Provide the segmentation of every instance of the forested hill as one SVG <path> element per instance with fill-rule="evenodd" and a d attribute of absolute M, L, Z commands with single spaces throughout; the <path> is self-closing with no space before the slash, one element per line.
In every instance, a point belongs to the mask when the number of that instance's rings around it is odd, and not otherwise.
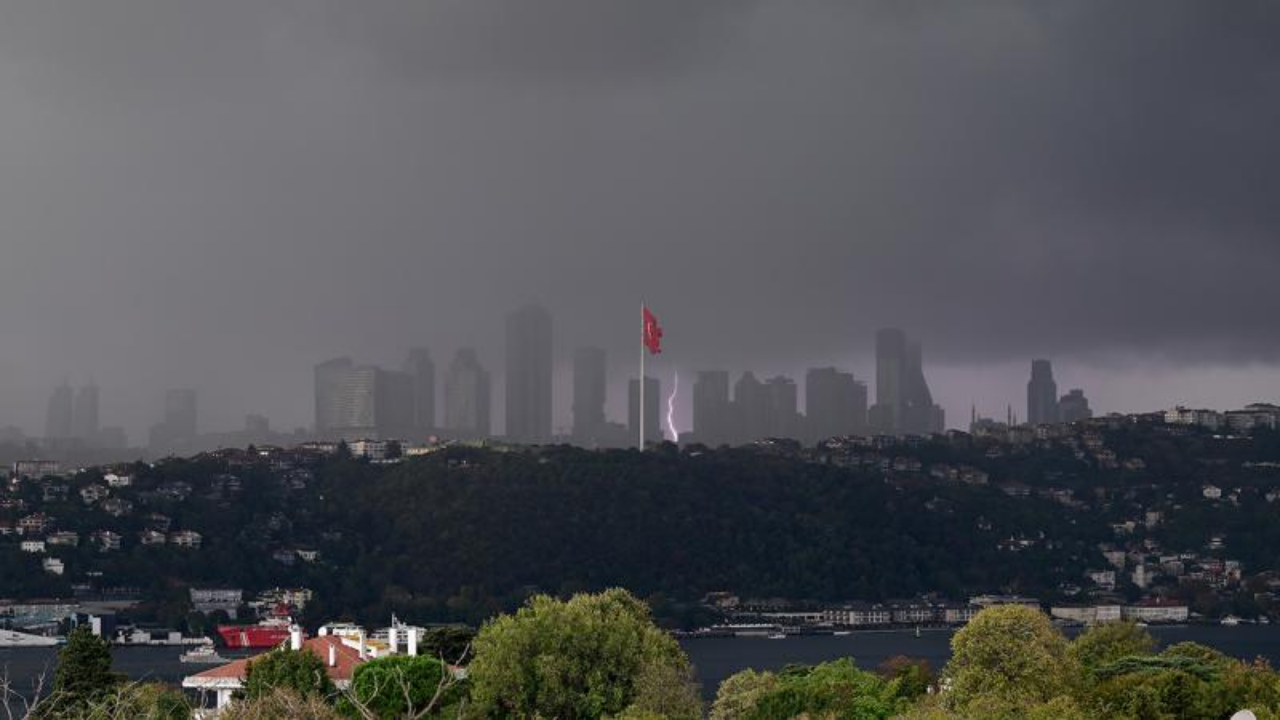
<path fill-rule="evenodd" d="M 334 574 L 313 581 L 324 605 L 335 614 L 395 611 L 414 616 L 474 615 L 511 606 L 533 589 L 556 593 L 613 586 L 626 587 L 641 595 L 695 600 L 708 591 L 727 590 L 746 596 L 836 600 L 902 597 L 935 590 L 958 598 L 977 591 L 1011 590 L 1046 594 L 1064 578 L 1078 578 L 1087 566 L 1100 564 L 1095 543 L 1109 531 L 1101 522 L 1038 499 L 1012 498 L 995 489 L 923 479 L 888 482 L 882 476 L 739 449 L 679 455 L 673 448 L 644 454 L 626 451 L 599 453 L 563 448 L 535 454 L 451 451 L 381 470 L 351 462 L 330 462 L 319 472 L 317 516 L 324 527 L 341 529 L 343 538 L 322 548 Z M 1020 537 L 1038 541 L 1016 549 L 1001 541 Z"/>
<path fill-rule="evenodd" d="M 79 533 L 78 545 L 49 545 L 46 556 L 18 551 L 18 535 L 0 539 L 0 565 L 10 597 L 67 597 L 73 589 L 135 587 L 157 608 L 156 620 L 177 624 L 186 616 L 188 587 L 239 587 L 250 593 L 276 586 L 304 586 L 316 591 L 308 620 L 340 617 L 384 622 L 392 612 L 413 621 L 478 620 L 512 607 L 533 591 L 560 593 L 620 586 L 652 599 L 659 611 L 722 589 L 747 597 L 832 601 L 896 599 L 934 590 L 955 598 L 987 590 L 1050 595 L 1063 583 L 1078 583 L 1085 569 L 1105 566 L 1096 546 L 1112 534 L 1103 517 L 1037 497 L 1012 496 L 994 487 L 862 465 L 854 469 L 760 448 L 681 451 L 668 446 L 643 454 L 633 451 L 594 452 L 563 447 L 507 452 L 456 447 L 394 464 L 374 464 L 340 455 L 283 464 L 251 453 L 131 465 L 132 485 L 106 487 L 104 468 L 84 471 L 71 478 L 25 479 L 6 488 L 0 523 L 39 513 L 50 519 L 42 534 Z M 970 461 L 978 454 L 937 444 L 912 451 L 929 463 Z M 177 531 L 200 533 L 200 547 L 174 547 Z M 64 576 L 42 571 L 42 557 L 65 561 Z M 144 542 L 157 527 L 171 536 L 168 545 Z M 99 547 L 104 531 L 119 535 L 117 549 Z"/>

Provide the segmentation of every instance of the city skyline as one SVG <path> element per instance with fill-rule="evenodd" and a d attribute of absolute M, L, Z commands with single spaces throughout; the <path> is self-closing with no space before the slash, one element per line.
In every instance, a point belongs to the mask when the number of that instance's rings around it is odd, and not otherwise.
<path fill-rule="evenodd" d="M 364 3 L 360 9 L 289 2 L 270 10 L 248 0 L 164 7 L 142 0 L 67 5 L 19 0 L 0 28 L 0 213 L 5 262 L 0 265 L 0 423 L 42 433 L 49 391 L 65 378 L 97 380 L 103 420 L 145 439 L 166 387 L 195 388 L 207 428 L 238 428 L 248 412 L 288 429 L 311 423 L 309 366 L 343 354 L 398 370 L 409 347 L 427 345 L 441 368 L 455 347 L 474 347 L 494 376 L 496 426 L 504 423 L 502 315 L 533 298 L 555 312 L 556 385 L 570 377 L 574 348 L 597 345 L 630 373 L 636 303 L 659 308 L 672 343 L 661 364 L 690 378 L 701 368 L 752 368 L 760 379 L 830 365 L 872 378 L 876 328 L 905 327 L 924 344 L 930 393 L 957 427 L 975 402 L 989 416 L 1022 405 L 1027 361 L 1053 358 L 1061 388 L 1085 387 L 1098 413 L 1179 403 L 1225 407 L 1273 397 L 1280 384 L 1280 337 L 1274 333 L 1272 268 L 1280 264 L 1280 215 L 1272 198 L 1280 150 L 1274 136 L 1277 13 L 1274 4 L 1245 0 L 1226 11 L 1202 2 L 955 3 L 584 2 Z M 552 431 L 572 427 L 568 400 L 556 398 Z"/>
<path fill-rule="evenodd" d="M 562 352 L 548 341 L 553 315 L 534 303 L 507 314 L 509 341 L 513 319 L 534 315 L 541 354 L 551 347 L 551 378 L 548 386 L 554 406 L 569 413 L 554 413 L 550 433 L 539 440 L 510 436 L 490 418 L 505 411 L 500 399 L 493 397 L 493 376 L 479 363 L 474 347 L 459 347 L 453 361 L 475 366 L 482 375 L 461 380 L 468 383 L 465 415 L 480 413 L 484 417 L 449 422 L 450 372 L 437 377 L 431 347 L 410 346 L 399 370 L 388 370 L 376 364 L 357 364 L 347 356 L 315 365 L 312 421 L 289 431 L 294 437 L 422 439 L 432 433 L 453 437 L 502 437 L 523 442 L 569 441 L 586 446 L 618 447 L 634 444 L 634 377 L 623 378 L 631 368 L 626 362 L 611 364 L 604 349 L 592 346 L 577 348 L 571 355 L 569 373 L 564 372 Z M 1002 417 L 998 408 L 971 402 L 967 413 L 951 415 L 943 426 L 933 425 L 940 409 L 927 403 L 932 397 L 922 361 L 922 345 L 897 328 L 883 328 L 874 333 L 877 350 L 883 353 L 887 342 L 892 369 L 886 370 L 884 356 L 876 360 L 872 374 L 855 373 L 851 368 L 807 366 L 803 371 L 759 374 L 750 368 L 692 370 L 693 385 L 677 396 L 675 423 L 685 440 L 705 441 L 697 430 L 699 379 L 708 374 L 725 376 L 729 393 L 725 409 L 744 415 L 718 421 L 726 424 L 709 439 L 734 444 L 772 435 L 810 441 L 838 434 L 916 434 L 970 428 L 969 415 Z M 191 430 L 194 420 L 184 420 L 174 442 L 172 413 L 168 410 L 138 444 L 180 450 L 188 439 L 206 435 L 228 441 L 260 436 L 262 443 L 279 436 L 270 432 L 271 418 L 255 412 L 238 415 L 245 425 Z M 1026 387 L 1025 406 L 1014 402 L 1007 406 L 1019 422 L 1067 422 L 1095 415 L 1098 397 L 1074 388 L 1053 396 L 1051 416 L 1036 416 L 1031 407 L 1033 388 L 1044 371 L 1056 394 L 1051 360 L 1031 360 L 1032 378 Z M 77 389 L 64 382 L 53 390 L 46 412 L 46 435 L 29 435 L 48 440 L 51 427 L 69 427 L 64 438 L 84 440 L 85 415 L 98 427 L 98 386 L 92 382 Z M 341 411 L 363 419 L 338 428 L 325 426 L 321 384 L 325 368 L 337 367 L 346 387 Z M 887 400 L 905 391 L 891 387 L 896 383 L 909 389 L 919 407 L 915 418 L 904 425 L 877 424 L 876 413 L 882 391 Z M 649 417 L 650 436 L 668 438 L 665 407 L 669 394 L 650 388 L 650 407 L 657 407 L 661 422 Z M 165 407 L 178 403 L 194 407 L 195 389 L 165 390 Z M 104 447 L 123 447 L 124 429 L 111 425 L 97 441 Z M 593 417 L 579 432 L 575 419 L 579 390 L 588 389 L 590 397 L 582 404 Z M 794 420 L 773 420 L 776 397 L 782 397 L 780 415 Z M 656 389 L 663 386 L 661 377 L 650 374 Z M 418 417 L 438 418 L 438 422 L 421 424 Z M 497 388 L 505 388 L 505 375 L 498 375 Z M 1136 412 L 1167 409 L 1160 407 L 1126 410 Z M 854 428 L 846 433 L 818 429 Z M 585 365 L 589 379 L 578 378 Z M 818 407 L 818 417 L 811 417 L 810 407 Z M 1168 407 L 1187 404 L 1173 400 Z M 479 408 L 485 393 L 490 400 Z"/>

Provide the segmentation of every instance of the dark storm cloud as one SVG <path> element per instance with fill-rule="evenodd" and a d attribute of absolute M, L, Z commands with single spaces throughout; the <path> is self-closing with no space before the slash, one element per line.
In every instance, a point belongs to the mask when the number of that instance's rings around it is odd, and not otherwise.
<path fill-rule="evenodd" d="M 663 311 L 675 363 L 795 368 L 813 358 L 854 363 L 863 376 L 875 326 L 901 323 L 925 340 L 929 359 L 959 367 L 1052 355 L 1111 372 L 1154 359 L 1169 367 L 1273 365 L 1280 356 L 1274 325 L 1280 225 L 1280 6 L 1270 2 L 986 3 L 385 0 L 366 2 L 120 0 L 114 3 L 16 0 L 0 5 L 0 316 L 5 328 L 0 390 L 14 418 L 36 425 L 46 384 L 93 374 L 134 428 L 154 416 L 158 387 L 197 384 L 217 422 L 251 410 L 306 423 L 311 363 L 336 353 L 393 363 L 409 344 L 430 344 L 442 366 L 458 344 L 476 344 L 489 367 L 499 369 L 501 314 L 534 298 L 556 313 L 559 345 L 601 344 L 628 362 L 641 297 Z"/>

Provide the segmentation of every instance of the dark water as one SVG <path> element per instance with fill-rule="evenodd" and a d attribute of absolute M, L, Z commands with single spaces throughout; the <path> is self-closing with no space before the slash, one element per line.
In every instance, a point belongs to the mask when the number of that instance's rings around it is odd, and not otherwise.
<path fill-rule="evenodd" d="M 705 696 L 713 697 L 718 684 L 731 675 L 744 669 L 777 670 L 789 664 L 814 664 L 851 656 L 863 669 L 873 669 L 889 658 L 899 655 L 926 660 L 937 670 L 942 668 L 950 656 L 949 644 L 954 630 L 924 630 L 917 639 L 913 631 L 857 632 L 847 636 L 799 636 L 781 640 L 761 638 L 703 638 L 682 640 L 681 644 L 694 664 Z M 1280 667 L 1280 625 L 1256 626 L 1173 626 L 1148 628 L 1163 646 L 1185 641 L 1192 641 L 1213 647 L 1228 655 L 1248 660 L 1263 657 Z"/>
<path fill-rule="evenodd" d="M 918 639 L 912 631 L 856 632 L 847 636 L 797 636 L 782 640 L 759 638 L 715 638 L 683 639 L 681 644 L 694 664 L 705 694 L 712 698 L 719 683 L 742 669 L 777 670 L 789 664 L 813 664 L 851 656 L 862 668 L 871 669 L 897 654 L 927 660 L 937 670 L 948 660 L 952 630 L 924 630 Z M 1186 641 L 1198 642 L 1215 648 L 1229 655 L 1248 660 L 1261 656 L 1280 667 L 1280 625 L 1240 627 L 1202 626 L 1154 627 L 1149 629 L 1163 645 Z M 184 676 L 207 669 L 212 666 L 181 664 L 177 658 L 185 648 L 146 647 L 142 648 L 113 648 L 114 668 L 135 680 L 152 680 L 178 684 Z M 43 672 L 52 677 L 57 648 L 0 648 L 0 670 L 6 671 L 15 690 L 26 692 L 36 677 Z"/>

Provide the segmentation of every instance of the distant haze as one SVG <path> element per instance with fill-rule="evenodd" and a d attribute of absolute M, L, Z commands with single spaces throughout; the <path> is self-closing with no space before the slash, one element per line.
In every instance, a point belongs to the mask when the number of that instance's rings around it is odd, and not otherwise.
<path fill-rule="evenodd" d="M 993 2 L 629 0 L 218 0 L 7 0 L 0 8 L 0 421 L 39 435 L 48 392 L 64 378 L 101 385 L 103 424 L 125 424 L 136 443 L 160 415 L 165 387 L 198 388 L 202 429 L 238 427 L 246 413 L 265 413 L 279 429 L 311 424 L 311 365 L 339 354 L 397 367 L 411 346 L 428 346 L 441 372 L 459 345 L 473 345 L 500 383 L 504 313 L 535 299 L 555 315 L 556 427 L 568 427 L 571 351 L 588 343 L 610 351 L 612 415 L 622 419 L 626 377 L 635 372 L 641 299 L 651 304 L 667 328 L 665 353 L 649 369 L 669 387 L 670 373 L 710 367 L 796 375 L 809 365 L 838 364 L 871 381 L 874 329 L 896 324 L 921 340 L 930 383 L 952 426 L 966 423 L 971 402 L 991 416 L 1022 405 L 1032 357 L 1052 357 L 1060 388 L 1084 387 L 1097 411 L 1157 409 L 1180 401 L 1222 407 L 1280 398 L 1280 200 L 1280 4 L 1271 1 Z"/>

